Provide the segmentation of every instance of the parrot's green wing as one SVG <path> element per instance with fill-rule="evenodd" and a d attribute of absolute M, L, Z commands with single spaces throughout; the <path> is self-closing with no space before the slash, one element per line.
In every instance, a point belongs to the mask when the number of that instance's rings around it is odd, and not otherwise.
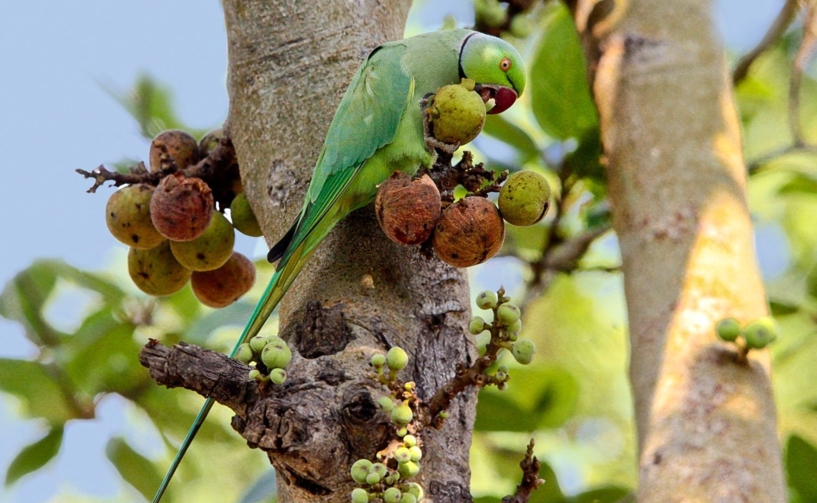
<path fill-rule="evenodd" d="M 337 201 L 368 159 L 379 149 L 394 141 L 400 121 L 411 100 L 414 89 L 413 79 L 404 71 L 400 61 L 407 48 L 399 43 L 389 43 L 375 49 L 361 67 L 344 95 L 328 131 L 326 140 L 319 156 L 301 215 L 294 231 L 291 242 L 287 243 L 287 250 L 298 248 L 328 211 Z"/>

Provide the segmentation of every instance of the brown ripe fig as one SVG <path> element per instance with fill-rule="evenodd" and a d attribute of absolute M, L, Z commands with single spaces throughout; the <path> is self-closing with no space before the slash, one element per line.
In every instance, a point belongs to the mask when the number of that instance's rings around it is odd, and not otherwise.
<path fill-rule="evenodd" d="M 162 179 L 155 191 L 151 200 L 150 211 L 152 221 L 158 232 L 167 238 L 174 241 L 190 241 L 200 236 L 208 228 L 214 209 L 214 200 L 210 187 L 199 178 L 188 178 L 180 173 L 175 173 Z"/>
<path fill-rule="evenodd" d="M 244 192 L 240 192 L 233 200 L 230 206 L 230 212 L 232 223 L 236 230 L 246 235 L 253 237 L 258 237 L 262 236 L 262 232 L 256 216 L 255 215 Z"/>
<path fill-rule="evenodd" d="M 191 272 L 178 263 L 171 251 L 169 242 L 165 241 L 164 243 L 154 248 L 147 250 L 130 249 L 128 256 L 128 270 L 131 278 L 138 288 L 149 295 L 162 296 L 174 293 L 181 289 L 191 277 Z"/>
<path fill-rule="evenodd" d="M 218 128 L 207 133 L 202 137 L 198 144 L 200 154 L 201 158 L 205 158 L 213 150 L 218 146 L 223 135 L 223 131 L 222 128 Z"/>
<path fill-rule="evenodd" d="M 218 212 L 214 212 L 210 224 L 202 235 L 191 241 L 182 242 L 170 241 L 171 249 L 175 257 L 184 267 L 193 271 L 207 271 L 219 268 L 231 257 L 235 240 L 235 233 L 233 227 L 224 215 Z"/>
<path fill-rule="evenodd" d="M 200 302 L 210 307 L 219 308 L 224 307 L 234 302 L 248 291 L 255 282 L 255 266 L 248 258 L 234 251 L 232 255 L 222 267 L 211 271 L 199 272 L 194 272 L 191 281 L 193 292 Z"/>
<path fill-rule="evenodd" d="M 457 267 L 469 267 L 484 262 L 493 256 L 501 249 L 504 239 L 504 222 L 496 206 L 484 197 L 468 196 L 449 206 L 443 211 L 435 229 L 432 241 L 435 252 L 444 262 Z"/>
<path fill-rule="evenodd" d="M 125 244 L 138 249 L 148 249 L 156 247 L 167 239 L 157 231 L 151 220 L 150 211 L 150 201 L 155 189 L 151 186 L 146 184 L 138 184 L 125 187 L 113 193 L 107 202 L 106 211 L 106 223 L 109 230 L 116 239 Z"/>
<path fill-rule="evenodd" d="M 428 239 L 431 235 L 441 212 L 441 202 L 439 190 L 428 175 L 424 175 L 420 178 L 413 181 L 406 175 L 400 172 L 396 172 L 379 186 L 375 204 L 377 219 L 385 234 L 392 240 L 398 243 L 410 245 L 420 244 Z"/>
<path fill-rule="evenodd" d="M 201 158 L 198 144 L 193 136 L 184 131 L 178 130 L 168 130 L 158 134 L 152 141 L 149 151 L 149 162 L 151 171 L 159 171 L 162 167 L 162 154 L 165 150 L 168 156 L 173 160 L 179 169 L 184 169 L 198 162 Z"/>

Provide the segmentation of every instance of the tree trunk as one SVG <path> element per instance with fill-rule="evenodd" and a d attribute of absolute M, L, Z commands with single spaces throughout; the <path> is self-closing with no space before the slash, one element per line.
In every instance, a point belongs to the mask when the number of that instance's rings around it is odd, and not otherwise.
<path fill-rule="evenodd" d="M 600 115 L 614 225 L 622 252 L 632 351 L 630 373 L 634 393 L 640 455 L 638 501 L 642 503 L 683 501 L 778 502 L 786 501 L 767 351 L 751 351 L 748 363 L 738 363 L 734 347 L 717 341 L 713 327 L 721 319 L 732 316 L 745 323 L 767 314 L 765 295 L 755 258 L 752 229 L 746 201 L 746 169 L 742 158 L 740 130 L 721 46 L 714 33 L 711 2 L 704 0 L 667 1 L 659 0 L 580 0 L 569 2 L 585 47 L 593 92 Z"/>
<path fill-rule="evenodd" d="M 268 404 L 265 418 L 239 417 L 234 423 L 247 439 L 266 450 L 278 473 L 280 502 L 348 501 L 352 485 L 348 467 L 358 458 L 373 459 L 393 428 L 373 402 L 386 391 L 367 378 L 369 356 L 397 344 L 411 355 L 405 378 L 416 382 L 420 398 L 429 398 L 454 372 L 456 363 L 468 361 L 474 345 L 465 337 L 470 303 L 465 274 L 436 260 L 422 259 L 417 249 L 393 244 L 380 232 L 370 207 L 351 214 L 321 244 L 280 307 L 280 335 L 288 340 L 296 355 L 288 370 L 291 380 L 286 407 L 281 402 Z M 371 50 L 382 42 L 402 38 L 409 0 L 328 0 L 320 2 L 224 0 L 229 52 L 230 133 L 237 151 L 245 189 L 270 244 L 280 238 L 297 216 L 323 139 L 341 96 L 354 72 Z M 425 429 L 420 435 L 424 452 L 419 481 L 435 501 L 470 501 L 468 456 L 475 412 L 475 393 L 467 392 L 457 399 L 442 430 Z"/>

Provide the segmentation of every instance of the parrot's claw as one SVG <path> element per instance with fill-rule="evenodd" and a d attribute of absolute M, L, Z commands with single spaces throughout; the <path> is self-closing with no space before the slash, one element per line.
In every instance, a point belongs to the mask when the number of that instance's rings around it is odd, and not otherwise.
<path fill-rule="evenodd" d="M 428 110 L 430 102 L 429 97 L 434 95 L 433 93 L 429 93 L 420 100 L 420 103 L 423 115 L 423 123 L 424 139 L 427 150 L 432 153 L 437 149 L 451 155 L 458 149 L 460 145 L 459 143 L 453 144 L 444 142 L 434 137 L 431 127 L 432 122 Z"/>

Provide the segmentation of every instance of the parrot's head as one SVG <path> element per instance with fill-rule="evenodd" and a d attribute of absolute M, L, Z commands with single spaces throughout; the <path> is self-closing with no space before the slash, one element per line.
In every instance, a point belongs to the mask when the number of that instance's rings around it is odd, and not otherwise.
<path fill-rule="evenodd" d="M 500 113 L 511 107 L 524 90 L 526 81 L 526 75 L 523 61 L 517 50 L 510 44 L 504 40 L 477 32 L 467 34 L 461 45 L 459 57 L 459 67 L 460 77 L 472 79 L 477 83 L 475 89 L 481 96 L 487 105 L 493 104 L 488 113 L 493 114 Z"/>

